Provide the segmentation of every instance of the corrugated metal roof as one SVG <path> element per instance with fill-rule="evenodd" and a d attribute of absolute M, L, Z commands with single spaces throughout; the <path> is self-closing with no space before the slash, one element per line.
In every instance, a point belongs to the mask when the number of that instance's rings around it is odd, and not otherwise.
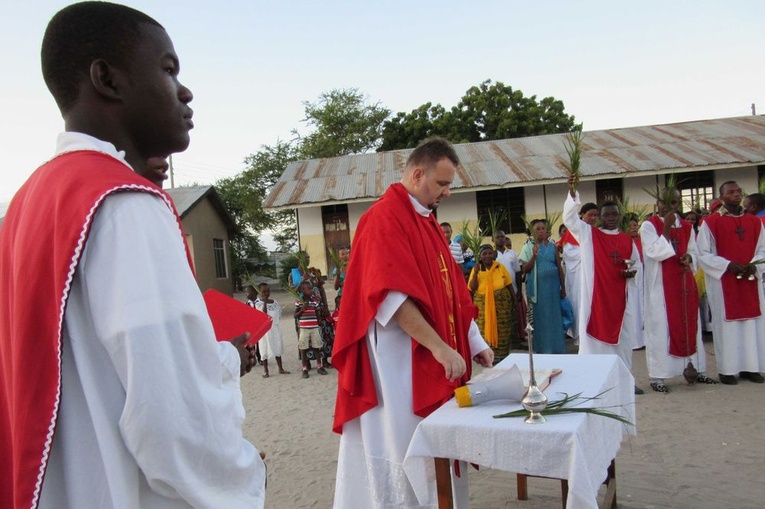
<path fill-rule="evenodd" d="M 671 124 L 584 132 L 581 173 L 585 180 L 603 177 L 627 177 L 640 172 L 660 172 L 701 170 L 716 167 L 765 163 L 765 116 L 748 116 Z M 412 149 L 295 162 L 288 165 L 279 181 L 263 203 L 267 209 L 291 208 L 341 202 L 374 200 L 380 196 L 390 184 L 399 180 L 406 160 Z M 454 145 L 461 163 L 452 188 L 454 192 L 483 188 L 510 187 L 521 185 L 539 185 L 564 181 L 568 175 L 564 165 L 568 158 L 564 146 L 566 134 L 549 135 Z"/>

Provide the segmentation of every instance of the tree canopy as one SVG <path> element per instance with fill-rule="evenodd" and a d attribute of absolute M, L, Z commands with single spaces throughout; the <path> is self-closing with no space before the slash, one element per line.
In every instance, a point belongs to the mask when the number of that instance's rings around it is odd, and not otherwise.
<path fill-rule="evenodd" d="M 216 188 L 242 233 L 231 239 L 231 256 L 234 275 L 245 279 L 252 269 L 246 260 L 265 257 L 265 250 L 258 238 L 266 230 L 273 232 L 279 250 L 288 251 L 296 247 L 296 229 L 293 210 L 270 212 L 264 210 L 262 205 L 267 195 L 273 188 L 291 161 L 337 156 L 365 152 L 377 148 L 380 142 L 383 124 L 390 114 L 389 110 L 376 103 L 370 103 L 367 97 L 356 89 L 335 89 L 321 94 L 315 102 L 303 102 L 305 114 L 303 121 L 311 130 L 303 137 L 297 130 L 292 131 L 295 137 L 292 141 L 279 141 L 274 145 L 265 145 L 257 152 L 245 158 L 246 169 L 236 176 L 222 179 L 216 182 Z"/>
<path fill-rule="evenodd" d="M 565 113 L 563 102 L 552 97 L 546 97 L 539 102 L 534 94 L 528 98 L 520 91 L 502 83 L 488 80 L 468 89 L 457 105 L 448 110 L 439 104 L 426 103 L 408 113 L 399 113 L 385 123 L 383 130 L 383 140 L 379 150 L 391 150 L 415 147 L 423 138 L 431 136 L 442 136 L 455 143 L 473 142 L 568 132 L 576 126 L 574 117 Z"/>

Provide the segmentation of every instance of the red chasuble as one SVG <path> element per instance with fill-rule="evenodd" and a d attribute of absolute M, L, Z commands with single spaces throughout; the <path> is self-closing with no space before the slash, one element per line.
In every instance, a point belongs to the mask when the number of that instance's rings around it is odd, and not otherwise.
<path fill-rule="evenodd" d="M 444 369 L 426 348 L 411 339 L 412 356 L 413 414 L 426 417 L 452 396 L 454 389 L 466 383 L 470 377 L 471 356 L 467 337 L 471 319 L 477 315 L 460 270 L 452 256 L 435 216 L 424 217 L 416 212 L 403 185 L 396 183 L 361 217 L 353 244 L 353 254 L 349 263 L 343 291 L 343 305 L 334 343 L 332 361 L 338 372 L 338 390 L 333 428 L 334 432 L 341 433 L 343 424 L 358 417 L 378 404 L 366 340 L 367 328 L 390 290 L 402 292 L 414 300 L 427 321 L 443 340 L 464 357 L 468 371 L 460 379 L 450 382 L 445 378 Z"/>
<path fill-rule="evenodd" d="M 614 235 L 605 233 L 599 229 L 591 226 L 594 255 L 594 278 L 593 297 L 590 316 L 586 330 L 588 335 L 599 341 L 613 345 L 618 344 L 626 307 L 627 293 L 627 280 L 621 272 L 627 268 L 623 260 L 632 259 L 633 241 L 627 234 L 620 232 Z"/>
<path fill-rule="evenodd" d="M 694 275 L 691 270 L 687 269 L 680 264 L 680 257 L 687 253 L 690 236 L 694 234 L 690 223 L 680 220 L 680 228 L 672 227 L 670 231 L 670 239 L 675 251 L 675 255 L 661 262 L 662 278 L 669 333 L 669 355 L 677 357 L 687 357 L 696 353 L 696 340 L 698 328 L 699 295 Z M 661 218 L 655 215 L 649 219 L 658 235 L 662 235 L 664 224 Z"/>
<path fill-rule="evenodd" d="M 753 260 L 760 233 L 762 229 L 762 224 L 758 218 L 750 214 L 742 214 L 741 216 L 713 214 L 704 219 L 715 240 L 717 255 L 730 261 L 742 264 L 747 264 Z M 747 278 L 737 279 L 735 274 L 725 272 L 721 279 L 725 308 L 725 317 L 727 321 L 752 319 L 760 316 L 759 296 L 757 287 L 760 283 L 759 279 L 750 282 Z"/>
<path fill-rule="evenodd" d="M 95 215 L 103 200 L 112 193 L 123 191 L 149 192 L 161 197 L 175 214 L 171 199 L 157 187 L 114 158 L 96 151 L 77 151 L 60 155 L 36 170 L 14 197 L 0 230 L 0 293 L 3 297 L 0 306 L 0 464 L 0 508 L 34 508 L 38 506 L 40 492 L 54 435 L 61 396 L 61 356 L 64 315 L 72 282 Z"/>

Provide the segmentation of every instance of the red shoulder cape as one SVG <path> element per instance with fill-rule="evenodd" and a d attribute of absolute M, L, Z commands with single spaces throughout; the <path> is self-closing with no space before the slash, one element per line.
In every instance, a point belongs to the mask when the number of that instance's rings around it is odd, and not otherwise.
<path fill-rule="evenodd" d="M 0 307 L 0 466 L 0 508 L 33 508 L 37 506 L 55 430 L 61 394 L 61 356 L 64 315 L 71 285 L 95 215 L 103 200 L 112 193 L 123 191 L 140 191 L 158 194 L 175 213 L 171 199 L 157 187 L 111 156 L 93 151 L 77 151 L 60 155 L 36 170 L 14 197 L 0 230 L 0 293 L 3 297 Z"/>
<path fill-rule="evenodd" d="M 762 223 L 756 216 L 749 214 L 744 214 L 740 216 L 712 214 L 705 221 L 715 240 L 717 255 L 730 261 L 745 264 L 752 262 L 762 227 Z M 721 279 L 725 308 L 725 320 L 745 320 L 760 317 L 759 295 L 757 286 L 762 283 L 758 279 L 751 281 L 746 278 L 738 279 L 733 273 L 725 272 Z M 742 239 L 737 233 L 738 228 L 742 229 Z"/>
<path fill-rule="evenodd" d="M 675 255 L 661 262 L 662 280 L 669 336 L 669 354 L 676 357 L 687 357 L 696 353 L 697 344 L 699 301 L 699 295 L 695 279 L 692 272 L 681 266 L 679 260 L 687 251 L 690 238 L 693 233 L 691 224 L 685 221 L 680 221 L 680 228 L 671 227 L 670 237 L 675 250 Z M 648 219 L 658 235 L 662 235 L 665 224 L 657 214 Z"/>
<path fill-rule="evenodd" d="M 464 384 L 470 377 L 471 356 L 467 336 L 470 321 L 476 314 L 461 271 L 452 257 L 440 227 L 433 214 L 426 218 L 416 213 L 404 187 L 396 182 L 361 218 L 353 242 L 353 253 L 347 270 L 343 293 L 343 305 L 334 343 L 332 361 L 338 372 L 338 389 L 333 430 L 342 434 L 342 425 L 378 405 L 366 341 L 367 329 L 389 291 L 399 291 L 413 299 L 428 322 L 444 340 L 465 358 L 468 370 L 462 378 L 451 383 L 445 378 L 443 368 L 427 349 L 412 340 L 413 413 L 424 418 L 451 397 L 455 388 Z"/>
<path fill-rule="evenodd" d="M 627 234 L 620 232 L 614 235 L 604 233 L 598 228 L 591 226 L 592 230 L 592 237 L 594 257 L 594 282 L 590 316 L 586 330 L 587 334 L 599 341 L 609 344 L 614 345 L 619 343 L 621 330 L 626 308 L 627 294 L 627 279 L 621 274 L 627 267 L 622 261 L 632 257 L 633 241 Z"/>

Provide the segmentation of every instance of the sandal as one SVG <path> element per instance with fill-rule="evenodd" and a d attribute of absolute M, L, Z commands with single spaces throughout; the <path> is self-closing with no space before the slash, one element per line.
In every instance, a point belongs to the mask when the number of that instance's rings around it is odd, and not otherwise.
<path fill-rule="evenodd" d="M 262 376 L 262 378 L 269 378 L 270 374 L 269 376 L 269 373 L 264 373 Z"/>
<path fill-rule="evenodd" d="M 655 392 L 664 393 L 671 393 L 670 389 L 666 386 L 664 382 L 650 382 L 650 386 Z"/>
<path fill-rule="evenodd" d="M 719 384 L 719 382 L 705 375 L 706 374 L 699 373 L 697 376 L 696 381 L 697 383 L 706 384 Z"/>

